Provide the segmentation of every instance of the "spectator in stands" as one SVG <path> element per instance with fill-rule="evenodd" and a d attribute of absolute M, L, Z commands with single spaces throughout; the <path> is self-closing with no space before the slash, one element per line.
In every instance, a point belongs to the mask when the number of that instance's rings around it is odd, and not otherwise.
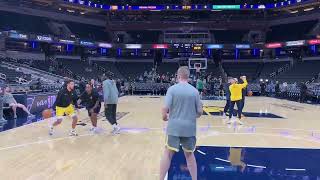
<path fill-rule="evenodd" d="M 219 96 L 224 96 L 224 92 L 225 93 L 223 84 L 221 83 L 219 87 Z"/>
<path fill-rule="evenodd" d="M 222 85 L 222 77 L 220 75 L 218 79 L 220 85 L 221 83 Z"/>
<path fill-rule="evenodd" d="M 42 85 L 41 82 L 41 78 L 38 78 L 35 84 L 33 85 L 35 85 L 35 89 L 39 90 L 39 88 L 40 90 Z"/>
<path fill-rule="evenodd" d="M 203 81 L 199 78 L 198 78 L 196 83 L 196 87 L 198 90 L 200 95 L 202 95 L 203 89 Z"/>
<path fill-rule="evenodd" d="M 79 84 L 79 88 L 80 94 L 83 94 L 85 91 L 86 85 L 86 81 L 84 77 L 83 78 L 82 76 L 81 81 Z"/>
<path fill-rule="evenodd" d="M 306 100 L 308 88 L 305 83 L 302 82 L 300 85 L 300 96 L 299 101 L 300 103 L 304 103 Z"/>
<path fill-rule="evenodd" d="M 165 80 L 165 74 L 162 74 L 161 78 L 161 82 L 164 82 Z"/>
<path fill-rule="evenodd" d="M 160 90 L 160 95 L 165 95 L 166 93 L 166 88 L 162 83 Z"/>
<path fill-rule="evenodd" d="M 120 96 L 121 93 L 121 81 L 119 78 L 116 82 L 116 86 Z"/>
<path fill-rule="evenodd" d="M 54 70 L 54 69 L 51 65 L 49 68 L 49 72 L 51 73 L 55 73 Z"/>
<path fill-rule="evenodd" d="M 92 69 L 90 67 L 86 67 L 85 70 L 87 72 L 92 72 Z"/>
<path fill-rule="evenodd" d="M 8 85 L 5 89 L 5 94 L 4 92 L 3 100 L 4 106 L 9 107 L 13 110 L 15 120 L 16 118 L 17 120 L 17 108 L 21 108 L 22 110 L 28 114 L 28 117 L 32 118 L 34 117 L 26 107 L 25 105 L 18 103 L 17 102 L 11 93 L 11 90 L 9 86 Z"/>
<path fill-rule="evenodd" d="M 139 80 L 138 78 L 139 82 L 143 82 L 144 80 L 144 79 L 140 74 Z M 146 80 L 146 75 L 145 78 Z"/>
<path fill-rule="evenodd" d="M 148 72 L 146 70 L 143 75 L 143 78 L 146 79 L 148 75 Z"/>
<path fill-rule="evenodd" d="M 128 93 L 129 95 L 133 95 L 134 88 L 134 84 L 131 82 L 130 81 L 128 88 Z"/>
<path fill-rule="evenodd" d="M 175 84 L 176 80 L 174 76 L 173 77 L 172 75 L 170 84 L 173 85 Z"/>
<path fill-rule="evenodd" d="M 93 79 L 91 79 L 89 84 L 94 88 L 96 88 L 97 85 L 95 80 Z"/>
<path fill-rule="evenodd" d="M 265 82 L 262 81 L 260 84 L 261 90 L 261 95 L 264 96 L 266 95 L 266 86 Z"/>
<path fill-rule="evenodd" d="M 211 72 L 207 77 L 206 80 L 207 78 L 207 82 L 211 82 L 212 74 Z"/>
<path fill-rule="evenodd" d="M 279 97 L 281 92 L 280 89 L 280 85 L 278 81 L 276 81 L 275 89 L 276 97 Z"/>

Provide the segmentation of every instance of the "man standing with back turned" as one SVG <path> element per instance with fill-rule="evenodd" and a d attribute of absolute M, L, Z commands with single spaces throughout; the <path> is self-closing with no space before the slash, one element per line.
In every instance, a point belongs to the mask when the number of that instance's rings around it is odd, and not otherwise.
<path fill-rule="evenodd" d="M 188 80 L 190 73 L 189 69 L 185 66 L 178 68 L 177 78 L 179 82 L 175 85 L 171 86 L 168 90 L 165 99 L 165 105 L 162 110 L 162 116 L 163 120 L 168 122 L 166 133 L 166 145 L 160 166 L 160 180 L 164 179 L 169 169 L 171 162 L 174 153 L 179 151 L 181 145 L 185 155 L 188 168 L 192 178 L 192 180 L 197 180 L 197 165 L 196 160 L 194 155 L 194 151 L 196 147 L 196 119 L 200 117 L 203 113 L 202 106 L 199 93 L 192 85 L 188 84 Z"/>

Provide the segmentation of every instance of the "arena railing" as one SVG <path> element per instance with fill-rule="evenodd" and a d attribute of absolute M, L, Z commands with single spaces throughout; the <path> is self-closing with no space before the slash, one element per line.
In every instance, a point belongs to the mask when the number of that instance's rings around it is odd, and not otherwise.
<path fill-rule="evenodd" d="M 268 76 L 270 76 L 270 78 L 275 78 L 279 75 L 290 70 L 291 68 L 292 67 L 288 64 L 285 65 L 279 68 Z"/>
<path fill-rule="evenodd" d="M 6 75 L 2 73 L 0 73 L 0 79 L 6 81 Z"/>
<path fill-rule="evenodd" d="M 64 78 L 66 77 L 55 74 L 51 73 L 50 72 L 39 69 L 23 64 L 19 64 L 19 66 L 6 62 L 2 62 L 2 64 L 4 64 L 10 67 L 14 68 L 21 67 L 19 68 L 24 68 L 28 69 L 29 72 L 32 71 L 31 74 L 37 75 L 37 76 L 49 79 L 51 78 L 47 76 L 50 76 L 52 77 L 55 78 L 55 82 L 57 80 L 66 79 Z M 69 77 L 67 77 L 73 79 L 73 77 L 71 76 Z M 76 82 L 78 82 L 77 79 Z M 71 70 L 70 72 L 72 73 Z"/>

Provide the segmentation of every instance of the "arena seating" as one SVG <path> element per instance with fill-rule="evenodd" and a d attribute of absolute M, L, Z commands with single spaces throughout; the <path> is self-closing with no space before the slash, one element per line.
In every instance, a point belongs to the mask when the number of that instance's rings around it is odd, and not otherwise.
<path fill-rule="evenodd" d="M 11 82 L 12 83 L 13 81 L 15 84 L 18 77 L 21 77 L 25 74 L 21 72 L 18 72 L 15 70 L 4 67 L 3 68 L 0 64 L 0 72 L 6 75 L 6 80 L 7 82 Z"/>
<path fill-rule="evenodd" d="M 143 76 L 145 71 L 150 72 L 152 70 L 153 64 L 154 63 L 138 63 L 120 62 L 122 63 L 117 63 L 115 64 L 120 73 L 125 77 L 128 78 L 130 77 L 131 79 L 134 78 L 138 78 L 139 76 Z"/>
<path fill-rule="evenodd" d="M 137 93 L 143 93 L 152 92 L 154 93 L 158 92 L 160 93 L 162 87 L 165 90 L 169 88 L 170 86 L 170 84 L 168 83 L 139 83 L 135 82 L 137 83 L 133 83 L 134 88 L 134 92 Z"/>
<path fill-rule="evenodd" d="M 42 17 L 34 16 L 29 16 L 15 13 L 7 12 L 0 11 L 0 29 L 7 30 L 20 30 L 24 32 L 32 33 L 51 34 L 51 32 L 47 24 L 48 19 Z"/>
<path fill-rule="evenodd" d="M 216 43 L 240 43 L 244 42 L 243 39 L 243 38 L 248 32 L 249 31 L 233 30 L 214 30 L 212 32 L 214 36 Z"/>
<path fill-rule="evenodd" d="M 131 39 L 132 40 L 127 43 L 150 43 L 159 42 L 159 37 L 161 33 L 160 31 L 128 31 L 127 33 L 130 35 Z"/>
<path fill-rule="evenodd" d="M 67 27 L 71 30 L 71 32 L 75 34 L 77 36 L 75 37 L 80 37 L 84 39 L 92 40 L 109 41 L 110 39 L 110 38 L 104 27 L 95 26 L 91 25 L 77 23 L 71 22 L 66 22 Z"/>
<path fill-rule="evenodd" d="M 223 74 L 221 70 L 222 70 L 220 67 L 215 65 L 216 64 L 208 63 L 207 65 L 207 69 L 206 71 L 209 75 L 209 73 L 213 76 L 220 77 L 218 76 L 223 76 Z"/>
<path fill-rule="evenodd" d="M 271 79 L 270 74 L 275 72 L 280 68 L 285 66 L 286 65 L 290 64 L 290 62 L 266 62 L 268 63 L 263 63 L 263 66 L 259 77 L 263 79 Z"/>
<path fill-rule="evenodd" d="M 157 73 L 160 74 L 168 73 L 175 74 L 178 68 L 179 68 L 179 64 L 174 62 L 172 63 L 162 63 L 159 65 L 158 65 L 157 69 Z"/>
<path fill-rule="evenodd" d="M 231 62 L 233 63 L 227 62 L 229 63 L 223 63 L 224 70 L 225 70 L 228 76 L 237 77 L 239 78 L 240 76 L 245 75 L 250 79 L 248 80 L 256 79 L 257 77 L 258 72 L 257 71 L 258 68 L 261 63 L 251 62 Z"/>
<path fill-rule="evenodd" d="M 284 41 L 293 40 L 297 40 L 306 38 L 305 35 L 309 33 L 313 26 L 314 27 L 318 21 L 314 20 L 312 21 L 306 21 L 297 23 L 285 24 L 282 25 L 272 26 L 266 35 L 266 41 L 269 42 Z"/>
<path fill-rule="evenodd" d="M 94 61 L 95 64 L 97 64 L 98 68 L 102 68 L 105 74 L 106 73 L 112 73 L 116 79 L 117 78 L 123 79 L 124 76 L 120 73 L 116 66 L 114 62 L 100 61 Z"/>
<path fill-rule="evenodd" d="M 315 76 L 319 74 L 320 70 L 320 62 L 318 61 L 306 61 L 295 64 L 289 71 L 288 71 L 278 76 L 277 75 L 277 79 L 283 82 L 292 82 L 290 83 L 297 82 L 305 82 L 310 80 Z"/>
<path fill-rule="evenodd" d="M 31 65 L 31 66 L 45 71 L 49 72 L 49 68 L 50 66 L 44 61 L 33 61 Z"/>
<path fill-rule="evenodd" d="M 82 61 L 79 59 L 57 59 L 57 61 L 63 64 L 68 69 L 77 76 L 84 77 L 87 79 L 97 79 L 99 75 L 103 74 L 97 68 L 93 66 L 88 64 L 88 62 Z"/>

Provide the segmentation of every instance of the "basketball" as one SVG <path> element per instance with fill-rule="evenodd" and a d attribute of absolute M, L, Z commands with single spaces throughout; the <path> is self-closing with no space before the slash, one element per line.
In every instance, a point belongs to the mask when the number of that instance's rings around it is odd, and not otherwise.
<path fill-rule="evenodd" d="M 43 111 L 42 114 L 43 119 L 47 119 L 52 117 L 52 110 L 51 109 L 47 109 Z"/>
<path fill-rule="evenodd" d="M 253 92 L 251 91 L 249 91 L 248 94 L 248 96 L 253 96 Z"/>

